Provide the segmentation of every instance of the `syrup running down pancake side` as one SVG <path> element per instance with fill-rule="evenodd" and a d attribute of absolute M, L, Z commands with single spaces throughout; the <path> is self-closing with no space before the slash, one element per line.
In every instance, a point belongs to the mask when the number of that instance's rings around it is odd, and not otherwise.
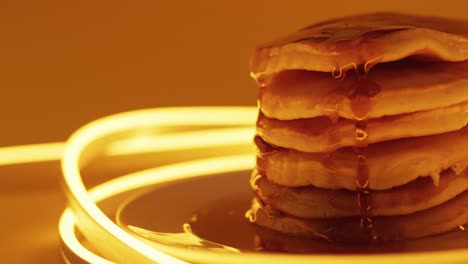
<path fill-rule="evenodd" d="M 372 106 L 371 98 L 380 92 L 380 86 L 366 78 L 367 72 L 371 68 L 366 64 L 359 68 L 361 69 L 356 68 L 355 74 L 342 74 L 338 76 L 332 76 L 338 79 L 343 78 L 355 78 L 355 80 L 347 90 L 347 94 L 349 98 L 355 124 L 355 133 L 356 147 L 353 148 L 357 158 L 356 177 L 357 204 L 360 209 L 360 226 L 362 230 L 370 240 L 378 240 L 378 235 L 373 228 L 371 213 L 372 207 L 372 198 L 369 186 L 369 169 L 367 164 L 368 132 L 368 119 Z M 257 169 L 261 169 L 263 160 L 265 157 L 274 153 L 282 147 L 274 146 L 263 141 L 262 137 L 256 136 L 254 140 L 259 150 L 257 157 Z M 334 166 L 333 153 L 322 153 L 322 164 L 330 174 L 323 176 L 326 177 L 334 173 Z M 262 174 L 261 170 L 257 177 L 253 177 L 251 185 L 255 192 L 259 190 L 256 186 L 255 182 Z M 254 212 L 248 212 L 249 221 L 255 222 Z M 264 204 L 264 208 L 270 208 L 269 204 Z"/>
<path fill-rule="evenodd" d="M 355 122 L 355 139 L 357 142 L 357 147 L 354 148 L 357 159 L 357 168 L 356 187 L 358 200 L 358 204 L 360 211 L 360 228 L 373 240 L 378 240 L 378 235 L 374 230 L 371 216 L 372 204 L 372 195 L 369 186 L 369 169 L 367 164 L 368 132 L 368 117 L 372 106 L 370 98 L 375 95 L 380 91 L 380 87 L 376 84 L 367 80 L 366 75 L 368 70 L 364 65 L 361 69 L 357 69 L 357 82 L 348 93 L 351 103 L 351 108 Z"/>
<path fill-rule="evenodd" d="M 438 187 L 441 172 L 464 182 L 464 171 L 468 164 L 468 154 L 447 155 L 446 145 L 459 148 L 455 151 L 465 151 L 462 146 L 466 139 L 453 135 L 464 130 L 468 123 L 468 101 L 466 93 L 467 82 L 466 71 L 460 69 L 468 65 L 468 22 L 440 18 L 383 13 L 341 18 L 312 25 L 284 38 L 259 46 L 252 56 L 250 67 L 252 76 L 259 84 L 259 115 L 257 121 L 257 134 L 254 140 L 257 147 L 257 164 L 250 184 L 256 195 L 247 216 L 250 221 L 260 226 L 289 235 L 322 238 L 331 241 L 385 242 L 389 240 L 409 239 L 446 232 L 455 227 L 466 223 L 467 214 L 464 202 L 456 203 L 464 189 Z M 374 213 L 374 190 L 378 190 L 379 199 L 386 193 L 397 194 L 396 190 L 402 191 L 423 182 L 415 179 L 431 176 L 434 188 L 424 187 L 436 193 L 450 194 L 436 203 L 422 205 L 415 200 L 403 210 L 396 209 L 393 214 Z M 352 208 L 346 208 L 335 216 L 327 214 L 326 208 L 333 210 L 333 194 L 338 194 L 345 189 L 355 195 L 359 214 Z M 446 221 L 423 229 L 415 224 L 416 231 L 404 230 L 406 220 L 416 223 L 430 216 L 433 222 Z M 448 219 L 443 209 L 445 204 L 455 210 L 453 218 Z M 386 154 L 387 146 L 394 153 L 405 153 L 400 160 L 397 155 Z M 275 202 L 284 201 L 288 210 L 280 210 Z M 449 144 L 440 143 L 442 138 L 455 139 Z M 323 210 L 319 212 L 303 212 L 314 209 L 314 205 Z M 380 168 L 388 168 L 382 177 L 378 172 Z M 320 208 L 317 201 L 327 204 Z M 397 233 L 390 234 L 386 226 Z M 421 208 L 415 211 L 407 208 Z"/>

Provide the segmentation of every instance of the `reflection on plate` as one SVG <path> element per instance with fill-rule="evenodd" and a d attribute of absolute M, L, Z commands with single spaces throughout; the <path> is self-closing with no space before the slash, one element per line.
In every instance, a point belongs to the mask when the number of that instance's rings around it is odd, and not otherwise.
<path fill-rule="evenodd" d="M 423 239 L 412 240 L 369 245 L 365 244 L 341 244 L 297 238 L 284 235 L 254 226 L 243 216 L 249 207 L 253 195 L 248 185 L 248 180 L 250 175 L 248 171 L 234 173 L 228 173 L 167 183 L 141 195 L 129 199 L 120 209 L 117 214 L 117 221 L 120 226 L 136 236 L 145 240 L 167 245 L 198 250 L 207 250 L 239 252 L 283 252 L 307 254 L 375 254 L 388 253 L 395 254 L 463 249 L 468 247 L 468 232 L 456 231 Z"/>
<path fill-rule="evenodd" d="M 77 132 L 67 144 L 63 160 L 65 190 L 69 201 L 69 207 L 62 216 L 60 223 L 60 231 L 64 244 L 64 254 L 67 260 L 73 260 L 66 252 L 92 263 L 105 263 L 109 260 L 119 263 L 131 261 L 135 263 L 184 263 L 178 259 L 194 263 L 365 263 L 465 263 L 468 256 L 467 237 L 448 237 L 427 242 L 431 247 L 410 250 L 404 249 L 409 253 L 402 253 L 402 246 L 393 251 L 376 250 L 371 254 L 361 254 L 373 251 L 341 250 L 343 245 L 311 242 L 285 237 L 256 228 L 243 217 L 253 196 L 248 183 L 251 170 L 254 166 L 254 154 L 251 149 L 255 108 L 189 108 L 184 109 L 163 109 L 145 110 L 122 114 L 96 121 Z M 174 133 L 165 129 L 165 127 L 192 126 L 198 131 Z M 83 247 L 81 238 L 74 237 L 79 232 L 96 251 L 92 252 Z M 240 126 L 241 130 L 231 127 L 221 133 L 214 125 L 225 126 Z M 457 241 L 458 249 L 449 245 L 445 240 Z M 431 250 L 431 258 L 420 250 Z M 310 248 L 301 249 L 305 241 Z M 113 222 L 117 208 L 117 224 Z M 292 251 L 303 254 L 288 253 Z"/>

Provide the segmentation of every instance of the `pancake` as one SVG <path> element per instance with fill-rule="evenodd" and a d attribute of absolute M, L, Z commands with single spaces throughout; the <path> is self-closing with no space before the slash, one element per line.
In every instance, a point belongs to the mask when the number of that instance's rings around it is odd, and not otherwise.
<path fill-rule="evenodd" d="M 437 135 L 404 139 L 382 142 L 370 145 L 367 150 L 367 164 L 369 171 L 369 190 L 383 190 L 402 185 L 414 180 L 419 177 L 431 177 L 436 186 L 439 181 L 439 173 L 444 170 L 452 168 L 458 175 L 468 164 L 468 137 L 468 126 L 460 130 Z M 331 153 L 307 153 L 289 149 L 270 146 L 257 136 L 255 140 L 258 152 L 257 169 L 266 175 L 271 182 L 281 185 L 292 187 L 312 185 L 319 188 L 356 190 L 357 166 L 356 154 L 352 148 L 343 148 Z"/>
<path fill-rule="evenodd" d="M 341 118 L 336 123 L 326 117 L 319 117 L 307 119 L 288 120 L 286 121 L 268 118 L 260 112 L 257 122 L 257 133 L 267 142 L 273 145 L 297 150 L 305 152 L 330 152 L 342 147 L 351 146 L 357 146 L 355 121 Z M 393 116 L 388 116 L 376 119 L 369 119 L 367 126 L 367 139 L 368 144 L 395 139 L 439 134 L 457 130 L 466 126 L 468 122 L 468 101 L 462 103 L 446 107 L 412 113 Z"/>
<path fill-rule="evenodd" d="M 354 216 L 360 216 L 360 209 L 358 205 L 358 201 L 357 192 L 342 190 L 331 190 L 312 187 L 287 187 L 271 183 L 267 178 L 256 173 L 254 173 L 251 181 L 251 185 L 260 200 L 274 209 L 292 216 L 309 219 L 312 218 L 334 218 Z M 371 194 L 371 207 L 370 216 L 404 215 L 428 209 L 441 204 L 468 190 L 468 173 L 467 169 L 458 175 L 450 170 L 445 170 L 438 186 L 434 186 L 430 179 L 419 179 L 399 187 L 381 191 L 373 191 Z"/>
<path fill-rule="evenodd" d="M 369 97 L 371 106 L 367 118 L 378 118 L 383 116 L 396 115 L 444 107 L 468 101 L 468 61 L 455 63 L 442 62 L 430 63 L 401 61 L 391 63 L 379 64 L 368 73 L 365 80 L 375 86 L 378 90 L 375 95 Z M 349 92 L 358 82 L 353 70 L 345 79 L 336 80 L 326 73 L 299 71 L 285 71 L 275 75 L 271 83 L 265 87 L 260 87 L 259 106 L 265 116 L 282 120 L 309 118 L 320 116 L 341 117 L 348 119 L 354 119 Z"/>
<path fill-rule="evenodd" d="M 250 221 L 262 227 L 288 235 L 309 238 L 319 238 L 339 242 L 381 242 L 420 238 L 449 231 L 468 223 L 468 92 L 468 21 L 388 13 L 373 14 L 347 17 L 314 24 L 282 39 L 257 47 L 251 59 L 251 75 L 259 84 L 259 113 L 256 125 L 257 165 L 250 183 L 255 195 L 252 206 L 246 215 Z"/>
<path fill-rule="evenodd" d="M 409 15 L 389 13 L 377 13 L 367 15 L 353 16 L 327 21 L 311 25 L 283 39 L 262 45 L 255 50 L 251 59 L 250 68 L 253 76 L 262 82 L 261 78 L 281 71 L 294 69 L 323 72 L 333 72 L 335 76 L 341 76 L 346 70 L 351 69 L 358 65 L 365 65 L 366 72 L 376 63 L 395 61 L 411 56 L 416 56 L 447 61 L 462 61 L 468 59 L 468 21 L 434 17 Z"/>
<path fill-rule="evenodd" d="M 330 241 L 341 242 L 369 242 L 375 239 L 382 242 L 396 240 L 413 239 L 443 233 L 455 229 L 468 222 L 468 192 L 465 192 L 445 203 L 427 210 L 422 211 L 407 215 L 374 217 L 372 219 L 374 235 L 378 237 L 374 239 L 360 228 L 360 217 L 351 217 L 335 219 L 303 219 L 283 214 L 268 207 L 262 204 L 256 199 L 253 200 L 252 208 L 249 212 L 251 221 L 260 226 L 268 228 L 282 233 L 301 237 L 326 239 Z"/>

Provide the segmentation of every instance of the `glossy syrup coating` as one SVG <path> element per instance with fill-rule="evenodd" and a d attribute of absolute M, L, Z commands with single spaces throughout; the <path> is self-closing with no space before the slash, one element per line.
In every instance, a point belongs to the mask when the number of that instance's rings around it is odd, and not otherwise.
<path fill-rule="evenodd" d="M 460 62 L 468 59 L 468 22 L 432 17 L 415 16 L 389 13 L 381 13 L 341 18 L 320 23 L 306 27 L 287 37 L 258 47 L 251 59 L 251 74 L 261 87 L 259 95 L 260 109 L 257 130 L 256 145 L 259 150 L 257 162 L 258 174 L 251 178 L 251 185 L 259 199 L 255 200 L 247 215 L 251 221 L 268 228 L 292 235 L 326 239 L 330 241 L 363 241 L 368 242 L 407 239 L 446 231 L 454 225 L 423 230 L 416 235 L 404 235 L 400 228 L 406 224 L 404 220 L 400 224 L 394 225 L 393 220 L 414 217 L 409 214 L 402 218 L 381 217 L 377 219 L 373 213 L 374 207 L 373 193 L 370 187 L 370 171 L 368 162 L 369 144 L 391 139 L 438 134 L 446 131 L 422 132 L 409 126 L 407 131 L 416 131 L 421 134 L 391 136 L 387 131 L 380 131 L 376 135 L 387 135 L 379 140 L 374 140 L 374 130 L 369 128 L 375 121 L 369 122 L 374 104 L 373 99 L 383 90 L 378 81 L 368 78 L 368 74 L 377 64 L 397 61 L 410 57 L 412 61 L 435 61 Z M 358 217 L 338 219 L 306 219 L 294 217 L 276 209 L 274 202 L 279 200 L 279 195 L 286 195 L 281 192 L 282 186 L 272 185 L 273 199 L 269 199 L 259 186 L 265 164 L 265 159 L 284 148 L 290 148 L 323 156 L 320 165 L 328 171 L 322 177 L 341 177 L 336 173 L 336 163 L 333 152 L 342 147 L 352 147 L 355 159 L 355 184 L 356 206 L 359 212 Z M 310 77 L 304 72 L 326 72 L 331 73 L 330 79 L 345 80 L 341 92 L 342 97 L 328 96 L 333 99 L 316 113 L 311 112 L 298 118 L 294 116 L 285 120 L 274 120 L 275 116 L 264 115 L 262 111 L 268 88 L 275 82 L 275 78 L 284 72 L 297 73 L 307 81 Z M 381 122 L 394 126 L 392 118 L 401 126 L 406 113 L 412 113 L 408 123 L 416 124 L 423 119 L 413 117 L 424 114 L 414 109 L 407 109 L 400 112 L 401 116 L 388 118 L 379 113 L 371 118 L 386 119 Z M 462 106 L 461 122 L 453 130 L 460 129 L 466 125 L 466 107 Z M 458 212 L 455 225 L 466 224 L 466 212 Z M 349 130 L 345 137 L 343 133 L 331 128 L 344 124 L 349 124 Z M 326 134 L 326 140 L 320 145 L 307 139 L 317 139 L 319 134 Z M 296 82 L 299 86 L 302 81 L 286 78 L 285 95 L 288 99 L 287 89 L 290 82 Z M 321 89 L 320 85 L 312 82 L 305 89 Z M 348 103 L 349 111 L 339 111 L 346 99 Z M 310 147 L 305 147 L 287 142 L 302 143 Z M 299 141 L 287 136 L 295 133 Z M 425 109 L 433 117 L 434 109 Z M 400 230 L 389 233 L 386 228 Z M 339 142 L 344 138 L 348 140 L 346 144 Z M 430 220 L 439 221 L 436 216 Z M 448 111 L 439 107 L 438 111 Z M 329 198 L 333 200 L 333 190 Z M 421 211 L 420 216 L 428 213 Z M 326 110 L 329 105 L 332 111 Z M 456 103 L 463 104 L 464 100 Z M 425 122 L 419 122 L 425 126 Z"/>
<path fill-rule="evenodd" d="M 376 13 L 364 15 L 346 17 L 314 24 L 304 28 L 284 38 L 260 46 L 255 50 L 251 59 L 250 68 L 253 77 L 261 83 L 268 80 L 269 75 L 290 69 L 302 69 L 311 71 L 330 72 L 335 76 L 341 77 L 347 71 L 354 68 L 358 65 L 365 65 L 364 69 L 368 70 L 373 64 L 399 60 L 406 57 L 415 56 L 447 61 L 462 61 L 468 59 L 468 21 L 434 17 L 409 15 L 393 13 Z"/>

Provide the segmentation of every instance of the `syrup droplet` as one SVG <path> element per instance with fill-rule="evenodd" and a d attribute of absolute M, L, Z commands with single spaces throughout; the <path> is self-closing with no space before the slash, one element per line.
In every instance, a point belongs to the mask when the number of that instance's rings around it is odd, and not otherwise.
<path fill-rule="evenodd" d="M 353 69 L 356 71 L 357 71 L 358 67 L 356 63 L 349 63 L 349 64 L 342 66 L 335 66 L 332 70 L 331 72 L 333 77 L 336 79 L 344 79 L 346 76 L 348 70 Z"/>
<path fill-rule="evenodd" d="M 378 235 L 375 231 L 371 215 L 372 205 L 372 198 L 369 186 L 369 169 L 367 164 L 368 130 L 368 120 L 372 105 L 371 97 L 376 95 L 380 90 L 380 86 L 374 82 L 366 78 L 366 72 L 370 69 L 371 65 L 367 63 L 362 67 L 359 68 L 360 72 L 357 72 L 357 80 L 348 92 L 348 97 L 350 100 L 350 107 L 352 111 L 355 122 L 355 138 L 357 147 L 353 148 L 357 158 L 356 181 L 357 201 L 360 212 L 360 226 L 362 231 L 368 236 L 371 241 L 374 241 L 378 239 Z"/>
<path fill-rule="evenodd" d="M 246 218 L 250 221 L 248 222 L 255 223 L 256 221 L 256 210 L 257 210 L 259 209 L 250 208 L 245 214 L 245 218 Z"/>
<path fill-rule="evenodd" d="M 260 73 L 257 73 L 257 74 L 253 72 L 250 72 L 251 79 L 252 77 L 257 83 L 260 87 L 265 87 L 266 85 L 266 80 L 265 76 Z"/>
<path fill-rule="evenodd" d="M 265 177 L 258 171 L 254 170 L 252 175 L 250 179 L 250 185 L 252 189 L 256 194 L 258 196 L 263 200 L 266 200 L 267 198 L 263 193 L 258 184 L 258 181 L 263 177 Z"/>
<path fill-rule="evenodd" d="M 198 214 L 193 214 L 190 218 L 190 222 L 194 222 L 198 221 Z"/>
<path fill-rule="evenodd" d="M 365 124 L 361 124 L 357 123 L 355 129 L 355 139 L 359 142 L 364 142 L 367 138 L 368 134 L 367 133 L 367 126 L 366 128 Z"/>

